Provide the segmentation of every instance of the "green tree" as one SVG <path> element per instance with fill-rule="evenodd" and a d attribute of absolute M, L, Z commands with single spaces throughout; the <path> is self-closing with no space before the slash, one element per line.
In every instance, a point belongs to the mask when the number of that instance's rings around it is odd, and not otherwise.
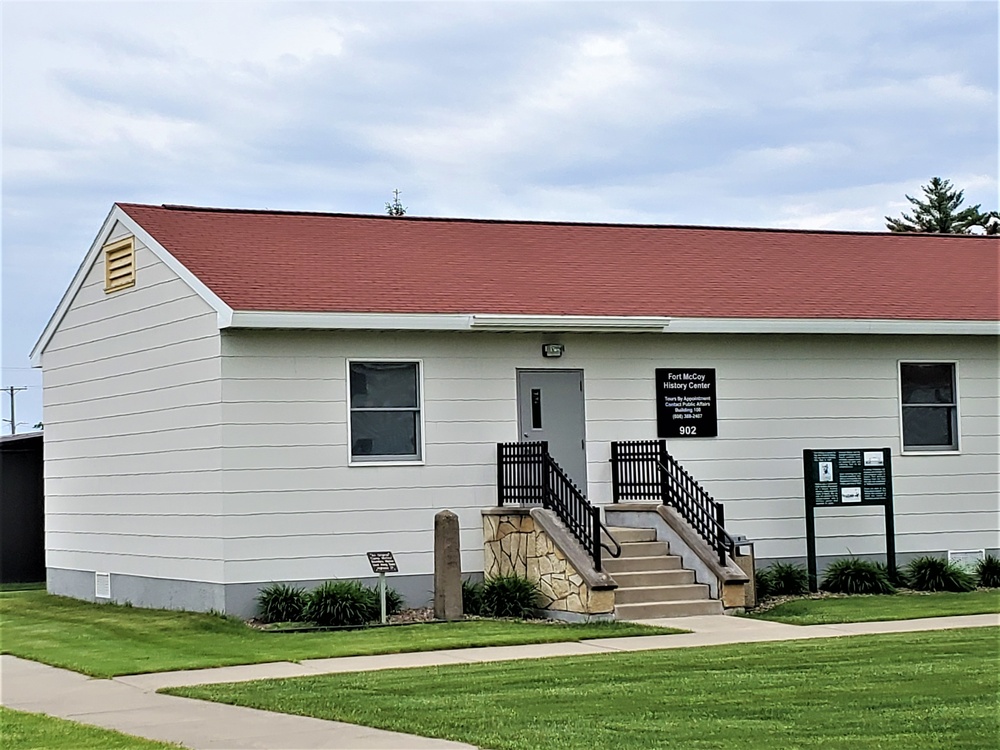
<path fill-rule="evenodd" d="M 977 227 L 989 234 L 996 234 L 998 220 L 996 212 L 982 212 L 980 204 L 962 209 L 961 205 L 964 201 L 964 191 L 953 188 L 949 180 L 933 177 L 928 185 L 922 186 L 924 201 L 906 194 L 905 198 L 914 206 L 913 215 L 903 213 L 899 219 L 886 216 L 887 228 L 893 232 L 945 233 L 952 234 L 971 234 L 973 229 Z"/>
<path fill-rule="evenodd" d="M 394 198 L 392 202 L 385 202 L 385 210 L 389 216 L 398 217 L 406 215 L 407 208 L 400 203 L 399 196 L 401 191 L 397 189 L 393 191 Z"/>

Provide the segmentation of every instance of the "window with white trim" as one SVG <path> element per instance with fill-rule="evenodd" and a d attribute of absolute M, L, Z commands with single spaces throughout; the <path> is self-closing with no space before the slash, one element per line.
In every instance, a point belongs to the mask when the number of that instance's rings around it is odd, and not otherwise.
<path fill-rule="evenodd" d="M 903 451 L 911 452 L 932 451 L 957 451 L 959 446 L 956 369 L 955 363 L 941 362 L 899 362 L 900 384 L 900 397 Z"/>
<path fill-rule="evenodd" d="M 421 461 L 421 400 L 419 362 L 351 361 L 349 365 L 350 456 L 352 462 L 379 461 Z"/>

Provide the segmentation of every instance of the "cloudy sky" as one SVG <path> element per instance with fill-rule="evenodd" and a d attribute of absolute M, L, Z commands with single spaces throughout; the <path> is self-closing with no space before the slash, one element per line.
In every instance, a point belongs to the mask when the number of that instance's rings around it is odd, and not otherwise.
<path fill-rule="evenodd" d="M 639 3 L 59 2 L 3 0 L 2 19 L 2 386 L 30 386 L 16 398 L 20 432 L 41 419 L 40 375 L 29 368 L 28 355 L 114 201 L 380 213 L 395 187 L 412 215 L 881 230 L 886 214 L 896 215 L 931 176 L 947 177 L 966 191 L 967 202 L 997 208 L 997 116 L 998 3 L 643 2 Z"/>

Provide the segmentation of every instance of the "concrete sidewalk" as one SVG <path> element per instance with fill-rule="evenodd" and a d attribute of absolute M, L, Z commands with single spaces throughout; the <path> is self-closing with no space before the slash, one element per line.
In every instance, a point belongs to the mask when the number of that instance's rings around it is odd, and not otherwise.
<path fill-rule="evenodd" d="M 190 748 L 321 748 L 347 750 L 389 748 L 471 748 L 464 744 L 402 734 L 342 723 L 280 714 L 157 694 L 155 690 L 165 687 L 387 669 L 490 662 L 603 653 L 848 636 L 866 634 L 924 631 L 1000 625 L 1000 615 L 992 614 L 903 621 L 800 626 L 725 616 L 708 616 L 653 620 L 646 623 L 692 630 L 688 634 L 599 639 L 581 642 L 459 649 L 446 651 L 323 659 L 124 676 L 105 681 L 9 656 L 0 656 L 0 703 L 10 708 L 53 715 L 153 739 L 178 743 Z"/>

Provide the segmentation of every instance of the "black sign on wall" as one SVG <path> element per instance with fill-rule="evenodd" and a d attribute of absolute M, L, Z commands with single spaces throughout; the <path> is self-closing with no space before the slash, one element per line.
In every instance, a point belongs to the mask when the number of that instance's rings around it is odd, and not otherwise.
<path fill-rule="evenodd" d="M 803 450 L 803 461 L 808 574 L 812 592 L 817 590 L 817 575 L 815 513 L 816 507 L 883 506 L 885 510 L 885 523 L 887 566 L 892 576 L 896 574 L 892 487 L 891 452 L 889 448 Z"/>
<path fill-rule="evenodd" d="M 699 368 L 677 369 L 657 368 L 655 372 L 657 431 L 658 438 L 695 437 L 718 437 L 716 396 L 716 377 L 714 368 Z"/>

